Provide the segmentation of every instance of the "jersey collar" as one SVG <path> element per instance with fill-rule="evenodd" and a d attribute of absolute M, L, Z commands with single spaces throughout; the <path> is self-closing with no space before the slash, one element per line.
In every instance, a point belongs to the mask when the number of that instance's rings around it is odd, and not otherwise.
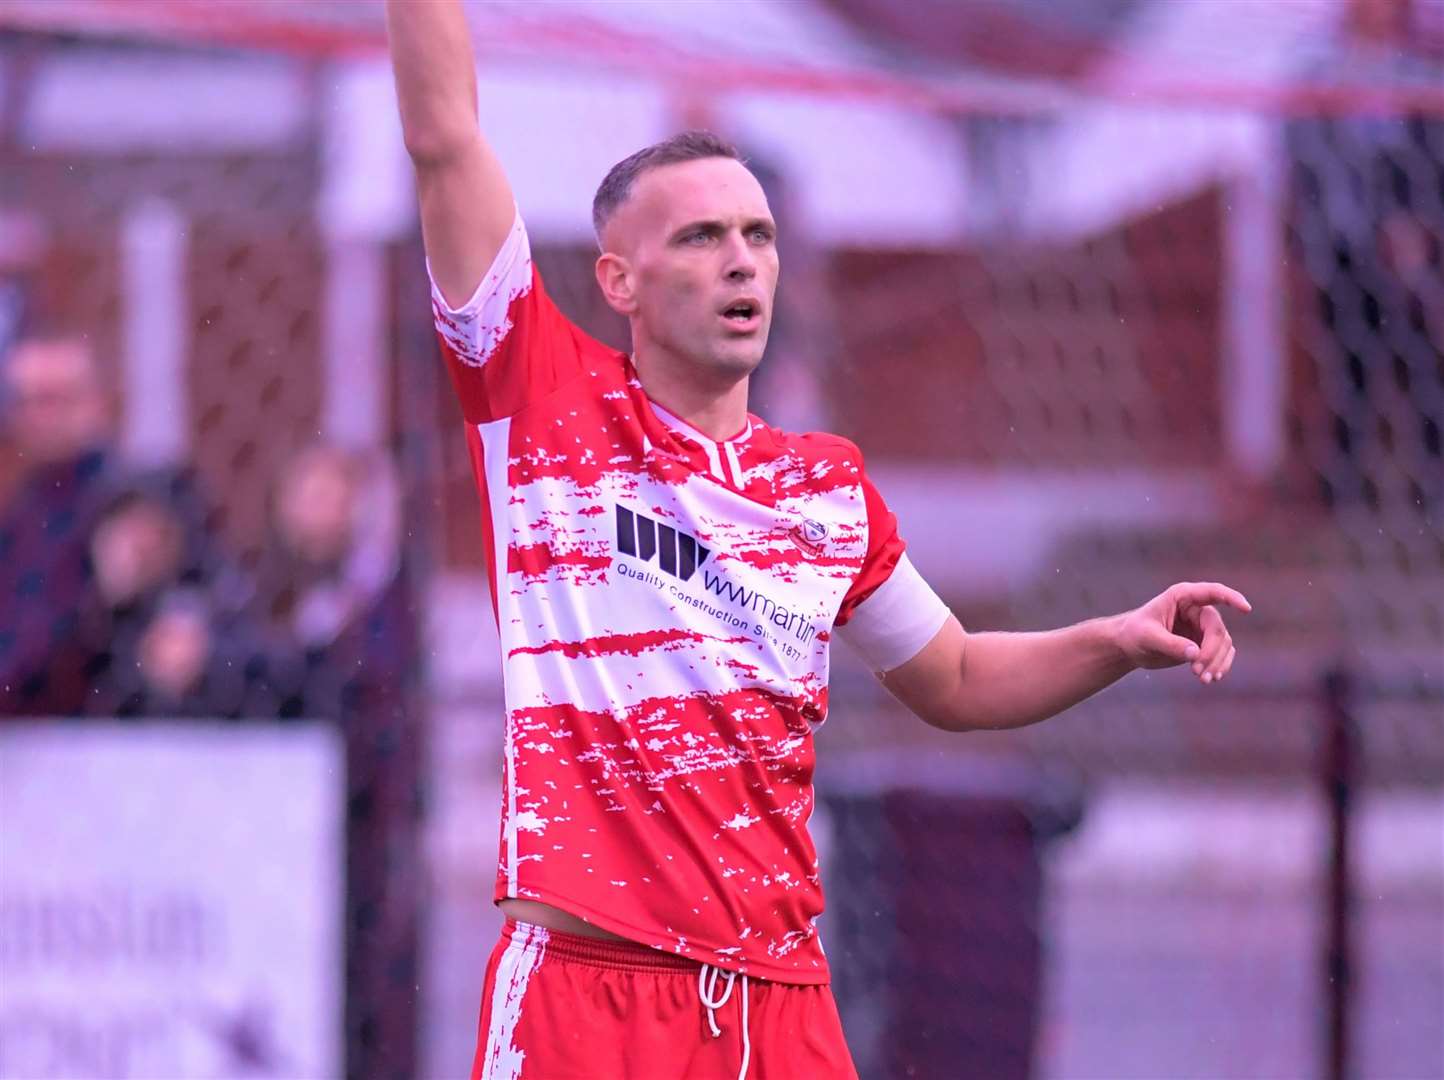
<path fill-rule="evenodd" d="M 647 397 L 648 405 L 659 422 L 666 427 L 682 446 L 699 448 L 706 457 L 708 471 L 714 478 L 740 490 L 747 486 L 739 455 L 755 429 L 750 414 L 744 429 L 731 439 L 719 441 L 711 438 Z"/>
<path fill-rule="evenodd" d="M 742 431 L 728 440 L 714 440 L 661 406 L 649 397 L 648 403 L 659 420 L 676 434 L 680 434 L 704 446 L 711 445 L 719 448 L 730 443 L 738 448 L 751 437 L 753 430 L 752 417 L 748 415 L 746 423 Z"/>

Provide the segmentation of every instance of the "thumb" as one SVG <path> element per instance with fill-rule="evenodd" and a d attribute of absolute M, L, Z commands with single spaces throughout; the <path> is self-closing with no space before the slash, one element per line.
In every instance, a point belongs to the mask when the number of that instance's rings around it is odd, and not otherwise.
<path fill-rule="evenodd" d="M 1145 651 L 1180 664 L 1193 660 L 1199 653 L 1198 645 L 1187 638 L 1172 633 L 1160 624 L 1154 623 L 1148 625 L 1140 635 L 1139 645 Z"/>

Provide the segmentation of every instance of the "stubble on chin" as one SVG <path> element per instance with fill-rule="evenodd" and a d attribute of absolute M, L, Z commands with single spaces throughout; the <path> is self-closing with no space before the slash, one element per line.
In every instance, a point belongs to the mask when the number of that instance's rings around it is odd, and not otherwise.
<path fill-rule="evenodd" d="M 720 382 L 732 383 L 748 377 L 756 370 L 762 361 L 764 349 L 762 345 L 752 342 L 743 344 L 723 342 L 711 350 L 709 356 L 698 358 L 698 363 Z"/>
<path fill-rule="evenodd" d="M 668 342 L 664 339 L 656 339 L 660 348 L 655 351 L 663 364 L 677 368 L 687 377 L 723 388 L 731 386 L 751 375 L 762 362 L 767 337 L 765 333 L 745 339 L 728 339 L 703 332 L 683 341 Z"/>

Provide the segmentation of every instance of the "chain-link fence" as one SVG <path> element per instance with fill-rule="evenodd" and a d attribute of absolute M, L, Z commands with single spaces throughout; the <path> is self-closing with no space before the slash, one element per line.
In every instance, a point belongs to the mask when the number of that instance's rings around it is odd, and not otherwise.
<path fill-rule="evenodd" d="M 4 526 L 4 713 L 11 716 L 146 720 L 327 720 L 339 727 L 345 742 L 346 959 L 348 1075 L 414 1076 L 421 916 L 426 872 L 418 845 L 424 736 L 415 596 L 426 530 L 401 526 L 426 498 L 399 420 L 358 440 L 324 427 L 328 247 L 315 220 L 317 149 L 311 138 L 268 152 L 30 150 L 12 133 L 5 148 L 0 203 L 20 238 L 4 270 L 18 310 L 7 356 L 7 497 Z M 26 1057 L 27 1031 L 18 1021 L 10 1026 L 6 1076 L 52 1067 L 65 1076 L 91 1059 Z M 57 41 L 11 37 L 4 44 L 11 64 L 107 55 Z M 386 385 L 390 416 L 405 416 L 403 390 Z M 253 1046 L 255 1068 L 286 1067 Z"/>
<path fill-rule="evenodd" d="M 882 222 L 839 236 L 788 148 L 732 119 L 721 91 L 709 119 L 755 150 L 797 215 L 785 245 L 779 330 L 753 409 L 835 429 L 860 443 L 921 568 L 971 629 L 1038 629 L 1131 608 L 1175 580 L 1224 580 L 1250 596 L 1255 613 L 1233 622 L 1241 658 L 1223 686 L 1202 688 L 1179 672 L 1137 675 L 1051 724 L 1007 735 L 944 737 L 916 723 L 846 656 L 837 656 L 815 822 L 830 894 L 823 927 L 850 1042 L 863 1076 L 1163 1076 L 1444 1076 L 1436 1020 L 1444 1011 L 1444 727 L 1444 461 L 1444 120 L 1402 97 L 1356 110 L 1344 96 L 1269 98 L 1217 117 L 1197 87 L 1181 104 L 1011 98 L 992 112 L 981 89 L 893 103 L 970 196 L 942 240 Z M 6 715 L 334 719 L 348 740 L 347 1073 L 354 1076 L 459 1075 L 469 1058 L 485 940 L 501 725 L 471 466 L 449 389 L 437 373 L 416 227 L 340 232 L 327 214 L 332 123 L 317 35 L 374 48 L 376 25 L 364 4 L 288 38 L 283 17 L 240 52 L 141 40 L 102 44 L 37 28 L 0 37 L 0 196 L 7 404 L 0 658 Z M 126 71 L 173 68 L 176 100 L 223 85 L 268 107 L 264 139 L 142 133 L 124 141 L 56 119 L 68 70 Z M 533 220 L 538 265 L 562 308 L 603 340 L 625 344 L 625 328 L 597 297 L 584 228 Z M 488 9 L 501 43 L 529 56 L 560 87 L 579 40 Z M 733 70 L 755 93 L 779 92 L 756 67 Z M 698 108 L 694 93 L 666 93 L 667 116 Z M 931 198 L 897 174 L 893 202 Z M 131 107 L 167 113 L 153 86 Z"/>

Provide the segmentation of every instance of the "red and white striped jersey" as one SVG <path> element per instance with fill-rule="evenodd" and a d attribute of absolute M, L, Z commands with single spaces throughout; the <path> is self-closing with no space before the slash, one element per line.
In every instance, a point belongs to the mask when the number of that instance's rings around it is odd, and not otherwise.
<path fill-rule="evenodd" d="M 648 400 L 628 357 L 589 338 L 561 314 L 542 288 L 520 217 L 476 293 L 461 309 L 451 309 L 433 287 L 433 303 L 441 344 L 462 405 L 484 512 L 483 529 L 503 659 L 506 712 L 505 769 L 496 898 L 524 897 L 549 903 L 629 939 L 731 970 L 786 982 L 821 983 L 829 978 L 815 923 L 823 907 L 816 854 L 806 826 L 813 809 L 813 730 L 826 716 L 829 648 L 834 628 L 893 576 L 932 601 L 878 603 L 893 612 L 880 639 L 904 661 L 936 632 L 947 612 L 907 566 L 894 518 L 866 477 L 857 447 L 837 436 L 781 433 L 754 416 L 733 439 L 715 442 Z"/>

